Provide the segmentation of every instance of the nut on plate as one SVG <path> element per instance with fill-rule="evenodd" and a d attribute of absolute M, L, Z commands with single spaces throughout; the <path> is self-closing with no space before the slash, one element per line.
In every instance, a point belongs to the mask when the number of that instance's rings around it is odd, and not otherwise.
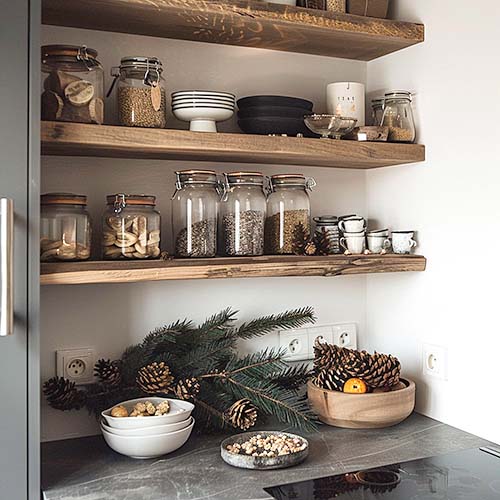
<path fill-rule="evenodd" d="M 127 410 L 124 406 L 120 405 L 113 407 L 111 411 L 111 416 L 114 417 L 128 417 L 129 415 Z"/>
<path fill-rule="evenodd" d="M 170 406 L 168 401 L 163 401 L 156 407 L 155 416 L 164 415 L 170 412 Z"/>

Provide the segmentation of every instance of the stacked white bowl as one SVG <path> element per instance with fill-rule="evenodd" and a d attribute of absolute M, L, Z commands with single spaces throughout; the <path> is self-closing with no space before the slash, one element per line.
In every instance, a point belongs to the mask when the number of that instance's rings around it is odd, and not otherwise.
<path fill-rule="evenodd" d="M 136 403 L 149 401 L 156 406 L 164 401 L 168 401 L 170 406 L 169 413 L 157 416 L 133 417 L 111 417 L 111 408 L 102 412 L 101 429 L 106 442 L 115 452 L 137 459 L 146 459 L 158 457 L 172 452 L 183 446 L 190 436 L 195 423 L 191 413 L 195 406 L 187 401 L 165 398 L 153 397 L 151 398 L 143 398 L 126 401 L 119 404 L 125 407 L 130 415 Z"/>
<path fill-rule="evenodd" d="M 235 95 L 226 92 L 210 91 L 195 91 L 187 90 L 172 93 L 172 110 L 175 117 L 180 120 L 190 122 L 190 130 L 202 132 L 217 132 L 216 122 L 228 120 L 234 114 L 235 104 Z"/>

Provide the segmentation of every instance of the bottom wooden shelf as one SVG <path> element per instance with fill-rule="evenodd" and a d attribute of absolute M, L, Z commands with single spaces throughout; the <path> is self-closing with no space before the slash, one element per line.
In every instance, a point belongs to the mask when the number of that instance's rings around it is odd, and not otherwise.
<path fill-rule="evenodd" d="M 426 261 L 424 256 L 387 254 L 388 255 L 344 255 L 307 257 L 297 256 L 272 256 L 196 259 L 183 259 L 144 261 L 96 261 L 72 263 L 44 263 L 41 267 L 41 285 L 76 284 L 140 282 L 147 281 L 197 279 L 266 277 L 331 276 L 396 272 L 425 271 Z"/>

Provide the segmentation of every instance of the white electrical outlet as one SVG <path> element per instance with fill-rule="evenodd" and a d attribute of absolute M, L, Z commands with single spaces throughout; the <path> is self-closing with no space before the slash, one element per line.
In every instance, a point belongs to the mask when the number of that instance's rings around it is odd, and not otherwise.
<path fill-rule="evenodd" d="M 296 361 L 309 359 L 309 352 L 308 329 L 297 329 L 295 330 L 279 331 L 279 344 L 280 348 L 285 348 L 287 352 L 286 357 L 287 359 Z"/>
<path fill-rule="evenodd" d="M 356 324 L 352 323 L 352 324 L 345 323 L 347 324 L 339 324 L 333 325 L 333 343 L 341 347 L 352 349 L 357 349 L 357 331 Z"/>
<path fill-rule="evenodd" d="M 80 348 L 78 349 L 73 349 L 59 350 L 56 352 L 57 368 L 57 375 L 68 379 L 76 383 L 77 385 L 91 383 L 94 381 L 93 371 L 95 362 L 95 351 L 91 348 Z"/>
<path fill-rule="evenodd" d="M 424 344 L 422 350 L 422 366 L 424 375 L 429 375 L 443 380 L 447 380 L 447 351 L 446 347 L 429 344 Z"/>

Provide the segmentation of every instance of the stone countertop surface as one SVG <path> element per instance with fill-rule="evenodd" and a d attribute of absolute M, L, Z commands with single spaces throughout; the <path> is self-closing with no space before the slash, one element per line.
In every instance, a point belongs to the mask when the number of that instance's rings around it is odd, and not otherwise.
<path fill-rule="evenodd" d="M 203 499 L 226 500 L 258 500 L 271 498 L 263 491 L 263 487 L 299 481 L 453 452 L 464 449 L 483 446 L 489 443 L 477 437 L 418 414 L 414 414 L 396 427 L 373 430 L 352 430 L 321 426 L 318 432 L 307 435 L 310 445 L 310 455 L 304 463 L 293 468 L 269 471 L 244 470 L 232 467 L 222 461 L 219 447 L 224 435 L 193 435 L 180 450 L 161 458 L 142 461 L 121 456 L 108 448 L 101 436 L 46 443 L 42 444 L 42 485 L 46 500 L 171 500 L 194 500 Z"/>

